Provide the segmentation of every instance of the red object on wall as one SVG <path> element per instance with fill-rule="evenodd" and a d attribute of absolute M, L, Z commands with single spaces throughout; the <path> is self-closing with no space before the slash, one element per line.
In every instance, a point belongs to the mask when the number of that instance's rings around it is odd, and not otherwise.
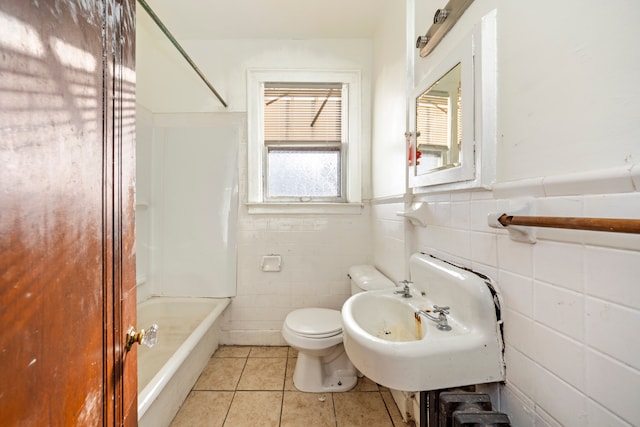
<path fill-rule="evenodd" d="M 414 164 L 414 151 L 415 153 L 415 165 L 419 165 L 420 164 L 421 152 L 413 149 L 413 145 L 409 143 L 408 152 L 408 162 L 409 166 L 413 166 Z"/>

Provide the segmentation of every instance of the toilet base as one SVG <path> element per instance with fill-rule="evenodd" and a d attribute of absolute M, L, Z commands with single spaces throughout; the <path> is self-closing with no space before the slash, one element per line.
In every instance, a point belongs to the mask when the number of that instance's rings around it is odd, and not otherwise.
<path fill-rule="evenodd" d="M 321 355 L 314 351 L 308 353 L 304 351 L 299 351 L 293 376 L 293 382 L 296 389 L 305 392 L 344 392 L 353 388 L 357 382 L 357 371 L 348 358 L 343 345 L 339 344 L 329 349 L 325 355 Z"/>

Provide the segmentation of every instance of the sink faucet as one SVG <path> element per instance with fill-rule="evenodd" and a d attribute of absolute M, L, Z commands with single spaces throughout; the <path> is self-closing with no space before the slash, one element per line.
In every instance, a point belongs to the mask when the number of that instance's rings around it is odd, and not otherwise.
<path fill-rule="evenodd" d="M 413 283 L 412 282 L 407 280 L 404 280 L 398 283 L 403 284 L 404 284 L 404 288 L 401 290 L 397 290 L 393 292 L 396 294 L 400 294 L 405 298 L 411 298 L 412 296 L 410 292 L 410 288 L 409 285 Z"/>
<path fill-rule="evenodd" d="M 416 318 L 422 315 L 431 320 L 437 323 L 437 329 L 445 331 L 449 331 L 452 329 L 450 325 L 448 325 L 447 315 L 449 312 L 450 307 L 441 307 L 434 305 L 433 313 L 437 313 L 438 315 L 437 317 L 423 310 L 418 310 L 416 313 Z"/>

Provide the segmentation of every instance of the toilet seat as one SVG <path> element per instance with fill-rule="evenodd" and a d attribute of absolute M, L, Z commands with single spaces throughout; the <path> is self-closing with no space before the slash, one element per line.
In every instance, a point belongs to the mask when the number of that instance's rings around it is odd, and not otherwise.
<path fill-rule="evenodd" d="M 319 339 L 333 337 L 342 333 L 342 321 L 340 312 L 336 310 L 321 308 L 305 308 L 292 311 L 287 316 L 285 320 L 285 325 L 289 330 L 298 335 L 306 338 Z"/>

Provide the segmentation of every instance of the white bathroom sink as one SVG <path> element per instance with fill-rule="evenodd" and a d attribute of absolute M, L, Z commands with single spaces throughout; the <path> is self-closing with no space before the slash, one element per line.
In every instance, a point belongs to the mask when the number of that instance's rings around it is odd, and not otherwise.
<path fill-rule="evenodd" d="M 342 309 L 344 345 L 349 358 L 358 370 L 377 383 L 393 389 L 409 391 L 422 391 L 499 381 L 503 380 L 502 342 L 493 297 L 484 280 L 472 273 L 462 270 L 451 274 L 446 272 L 454 267 L 422 255 L 414 255 L 410 264 L 412 277 L 416 287 L 412 291 L 412 299 L 394 293 L 395 289 L 364 292 L 354 295 L 347 300 Z M 451 330 L 439 330 L 435 321 L 427 319 L 424 315 L 417 315 L 418 310 L 433 310 L 433 305 L 450 306 L 447 322 Z"/>
<path fill-rule="evenodd" d="M 366 337 L 377 338 L 382 342 L 373 341 L 385 347 L 388 342 L 411 342 L 415 343 L 425 338 L 428 325 L 423 325 L 419 315 L 417 318 L 414 314 L 426 304 L 423 298 L 403 298 L 393 293 L 393 289 L 360 293 L 343 307 L 343 323 L 346 310 L 354 321 L 348 323 L 355 328 L 354 330 Z"/>

